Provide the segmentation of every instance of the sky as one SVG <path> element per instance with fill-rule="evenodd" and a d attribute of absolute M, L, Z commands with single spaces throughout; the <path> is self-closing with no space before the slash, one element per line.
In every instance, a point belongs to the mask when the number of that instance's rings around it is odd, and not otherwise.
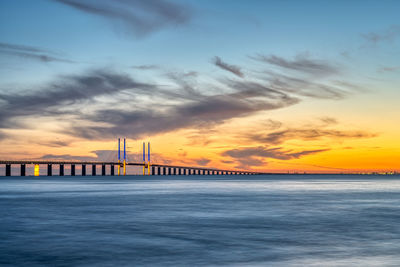
<path fill-rule="evenodd" d="M 253 1 L 93 0 L 1 0 L 0 5 L 0 159 L 67 159 L 116 160 L 117 138 L 127 138 L 129 161 L 140 161 L 142 142 L 151 142 L 152 162 L 269 172 L 351 172 L 400 171 L 400 15 L 400 1 Z"/>

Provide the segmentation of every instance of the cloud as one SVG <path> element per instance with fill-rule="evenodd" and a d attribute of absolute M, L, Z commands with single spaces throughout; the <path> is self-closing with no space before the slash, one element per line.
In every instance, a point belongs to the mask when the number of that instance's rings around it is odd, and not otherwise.
<path fill-rule="evenodd" d="M 7 137 L 7 136 L 4 132 L 0 131 L 0 141 L 1 141 Z"/>
<path fill-rule="evenodd" d="M 161 68 L 157 65 L 149 64 L 147 65 L 142 65 L 132 66 L 132 68 L 142 70 L 153 70 Z"/>
<path fill-rule="evenodd" d="M 95 150 L 97 151 L 93 151 L 89 152 L 96 155 L 94 156 L 81 156 L 66 154 L 46 154 L 39 158 L 39 159 L 44 160 L 55 160 L 76 161 L 114 161 L 117 157 L 117 151 L 115 150 Z"/>
<path fill-rule="evenodd" d="M 380 72 L 396 72 L 400 70 L 400 67 L 382 67 L 377 71 Z"/>
<path fill-rule="evenodd" d="M 336 124 L 338 123 L 337 119 L 330 117 L 321 117 L 320 120 L 324 123 L 328 125 Z"/>
<path fill-rule="evenodd" d="M 299 96 L 326 99 L 341 99 L 347 96 L 347 91 L 324 83 L 318 84 L 307 79 L 269 72 L 259 72 L 263 76 L 239 79 L 222 77 L 215 82 L 204 82 L 196 71 L 176 72 L 167 72 L 162 78 L 168 79 L 161 84 L 153 84 L 136 80 L 129 75 L 109 69 L 97 69 L 74 75 L 60 76 L 54 81 L 38 89 L 15 92 L 7 87 L 7 93 L 0 92 L 0 128 L 13 128 L 33 127 L 22 121 L 29 122 L 30 117 L 50 117 L 57 118 L 56 122 L 64 120 L 58 133 L 65 134 L 86 139 L 96 138 L 102 140 L 120 135 L 136 138 L 148 135 L 155 135 L 183 129 L 211 129 L 233 119 L 245 117 L 261 112 L 289 107 L 300 102 Z M 291 137 L 292 129 L 283 131 L 283 137 L 274 137 L 274 132 L 267 135 L 254 133 L 250 138 L 278 143 L 285 138 Z M 296 63 L 297 68 L 314 69 L 319 64 L 301 63 Z M 273 122 L 269 128 L 278 129 L 281 125 Z M 141 65 L 145 69 L 155 65 Z"/>
<path fill-rule="evenodd" d="M 295 94 L 300 96 L 304 96 L 312 98 L 329 99 L 335 99 L 337 100 L 342 99 L 348 96 L 351 89 L 351 84 L 346 84 L 346 83 L 335 85 L 331 85 L 327 83 L 318 83 L 314 81 L 316 79 L 303 78 L 294 76 L 288 76 L 286 75 L 268 71 L 266 71 L 261 78 L 269 82 L 271 88 L 289 93 Z"/>
<path fill-rule="evenodd" d="M 202 159 L 198 159 L 194 161 L 200 166 L 204 166 L 208 165 L 211 161 L 211 160 L 204 158 L 200 158 Z"/>
<path fill-rule="evenodd" d="M 373 44 L 377 44 L 383 42 L 392 42 L 396 40 L 400 35 L 400 25 L 393 25 L 388 28 L 379 32 L 370 32 L 366 34 L 362 34 L 362 37 L 368 42 Z"/>
<path fill-rule="evenodd" d="M 270 158 L 284 160 L 295 159 L 299 158 L 303 156 L 317 153 L 322 152 L 330 150 L 328 149 L 306 150 L 297 152 L 293 152 L 289 150 L 284 150 L 282 147 L 270 148 L 259 146 L 257 147 L 253 147 L 236 149 L 228 150 L 222 153 L 223 156 L 228 156 L 232 158 L 238 159 L 252 157 Z"/>
<path fill-rule="evenodd" d="M 213 60 L 213 62 L 214 64 L 222 69 L 232 73 L 237 76 L 243 78 L 244 76 L 243 72 L 241 71 L 240 67 L 223 62 L 217 55 Z"/>
<path fill-rule="evenodd" d="M 250 167 L 266 165 L 267 163 L 264 159 L 271 159 L 286 160 L 297 159 L 304 156 L 324 152 L 330 150 L 328 149 L 304 150 L 302 151 L 294 152 L 290 150 L 286 150 L 280 147 L 270 148 L 260 146 L 256 147 L 251 147 L 241 148 L 224 151 L 221 156 L 229 157 L 235 160 L 236 163 L 240 165 L 236 166 L 239 168 L 250 168 Z"/>
<path fill-rule="evenodd" d="M 117 0 L 113 1 L 101 0 L 54 0 L 55 1 L 67 5 L 80 11 L 105 18 L 115 23 L 124 25 L 126 30 L 138 37 L 145 36 L 161 29 L 185 24 L 189 22 L 193 12 L 186 6 L 170 2 L 166 0 L 148 0 L 144 1 L 138 0 Z"/>
<path fill-rule="evenodd" d="M 55 141 L 39 142 L 40 146 L 41 145 L 49 147 L 66 147 L 70 145 L 70 142 L 69 141 L 53 140 Z"/>
<path fill-rule="evenodd" d="M 276 145 L 281 144 L 289 140 L 304 140 L 308 141 L 322 139 L 322 138 L 343 139 L 369 138 L 377 136 L 376 134 L 362 131 L 353 131 L 349 130 L 345 131 L 329 129 L 305 128 L 290 128 L 265 134 L 263 133 L 256 133 L 250 134 L 246 137 L 251 140 L 259 143 Z"/>
<path fill-rule="evenodd" d="M 307 54 L 298 54 L 293 60 L 289 60 L 275 55 L 271 55 L 267 56 L 265 55 L 259 54 L 250 58 L 273 65 L 289 70 L 294 70 L 299 72 L 304 73 L 315 75 L 330 75 L 339 73 L 339 68 L 326 61 L 314 59 L 310 58 Z"/>
<path fill-rule="evenodd" d="M 135 81 L 130 77 L 124 74 L 110 72 L 106 70 L 96 70 L 80 75 L 74 75 L 61 77 L 55 82 L 50 84 L 39 90 L 29 90 L 19 93 L 4 93 L 0 92 L 0 128 L 11 128 L 17 126 L 16 118 L 36 115 L 45 116 L 50 116 L 63 114 L 62 108 L 70 106 L 77 103 L 81 104 L 96 97 L 104 95 L 115 95 L 125 90 L 132 91 L 140 90 L 148 92 L 155 88 L 152 85 L 140 83 Z"/>
<path fill-rule="evenodd" d="M 100 160 L 96 157 L 86 156 L 81 156 L 66 154 L 46 154 L 41 157 L 40 158 L 40 159 L 45 160 L 56 160 L 75 161 L 95 161 Z"/>
<path fill-rule="evenodd" d="M 343 81 L 338 82 L 332 79 L 337 76 L 342 72 L 336 64 L 324 60 L 312 58 L 305 53 L 298 55 L 292 60 L 273 55 L 266 56 L 260 54 L 255 56 L 251 56 L 252 59 L 266 63 L 270 65 L 279 66 L 280 68 L 274 71 L 268 70 L 258 71 L 254 72 L 257 78 L 266 82 L 270 88 L 290 94 L 312 98 L 329 99 L 340 100 L 350 95 L 354 90 L 356 86 L 350 83 Z"/>
<path fill-rule="evenodd" d="M 6 93 L 0 93 L 0 128 L 19 128 L 33 126 L 22 124 L 21 119 L 27 119 L 32 116 L 51 116 L 58 119 L 67 118 L 64 122 L 60 133 L 86 139 L 96 138 L 105 139 L 121 135 L 137 138 L 141 136 L 159 134 L 182 129 L 210 129 L 229 120 L 249 116 L 258 112 L 284 108 L 296 104 L 301 100 L 295 96 L 304 94 L 289 88 L 273 79 L 269 82 L 255 79 L 250 80 L 244 79 L 239 80 L 222 78 L 218 86 L 223 86 L 213 91 L 208 84 L 198 83 L 196 72 L 169 72 L 166 77 L 174 84 L 162 85 L 152 84 L 135 80 L 131 76 L 108 69 L 98 69 L 75 75 L 60 76 L 54 82 L 50 83 L 39 89 L 14 93 L 10 90 Z M 333 90 L 325 93 L 327 98 L 340 98 L 342 94 Z M 273 132 L 268 137 L 253 135 L 254 139 L 273 139 Z M 309 93 L 310 97 L 322 98 L 322 95 Z M 281 127 L 275 123 L 273 127 Z M 290 136 L 285 131 L 284 136 Z"/>
<path fill-rule="evenodd" d="M 72 126 L 68 132 L 72 135 L 79 136 L 85 138 L 104 138 L 119 135 L 125 135 L 131 138 L 136 138 L 148 134 L 157 134 L 185 128 L 201 128 L 214 126 L 232 118 L 243 117 L 260 111 L 276 109 L 297 103 L 297 100 L 283 94 L 276 93 L 272 100 L 270 98 L 273 93 L 263 92 L 257 92 L 247 93 L 243 87 L 241 91 L 224 94 L 208 96 L 202 96 L 161 110 L 151 109 L 130 110 L 110 109 L 105 109 L 97 111 L 91 114 L 85 115 L 82 118 L 96 124 L 101 123 L 105 123 L 109 126 Z M 259 99 L 252 99 L 254 97 Z"/>
<path fill-rule="evenodd" d="M 0 53 L 19 57 L 29 59 L 35 60 L 41 62 L 55 62 L 74 63 L 74 61 L 69 60 L 56 57 L 54 52 L 44 50 L 44 49 L 29 46 L 12 44 L 4 43 L 0 43 Z"/>

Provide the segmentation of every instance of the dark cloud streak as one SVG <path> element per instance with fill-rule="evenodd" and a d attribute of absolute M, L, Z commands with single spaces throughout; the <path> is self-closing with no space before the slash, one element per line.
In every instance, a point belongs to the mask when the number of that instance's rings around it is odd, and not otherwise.
<path fill-rule="evenodd" d="M 253 59 L 273 65 L 278 66 L 285 69 L 294 70 L 305 73 L 316 75 L 330 75 L 339 73 L 339 69 L 328 62 L 321 60 L 312 59 L 304 54 L 300 54 L 296 56 L 294 60 L 288 60 L 284 58 L 275 55 L 271 55 L 267 56 L 259 54 L 259 55 L 251 57 Z"/>
<path fill-rule="evenodd" d="M 213 60 L 213 63 L 220 68 L 229 72 L 230 72 L 239 77 L 242 78 L 244 77 L 244 75 L 240 68 L 240 67 L 233 65 L 227 63 L 222 61 L 217 55 Z"/>
<path fill-rule="evenodd" d="M 19 57 L 29 59 L 35 60 L 41 62 L 59 62 L 70 63 L 74 63 L 76 62 L 70 60 L 64 59 L 54 56 L 55 53 L 38 48 L 29 46 L 12 44 L 4 43 L 0 43 L 0 53 Z"/>
<path fill-rule="evenodd" d="M 144 1 L 138 0 L 117 0 L 113 1 L 97 0 L 53 0 L 84 12 L 106 18 L 114 22 L 122 23 L 129 32 L 131 32 L 138 37 L 144 36 L 163 28 L 185 24 L 189 22 L 193 12 L 186 6 L 177 4 L 164 0 L 148 0 Z"/>

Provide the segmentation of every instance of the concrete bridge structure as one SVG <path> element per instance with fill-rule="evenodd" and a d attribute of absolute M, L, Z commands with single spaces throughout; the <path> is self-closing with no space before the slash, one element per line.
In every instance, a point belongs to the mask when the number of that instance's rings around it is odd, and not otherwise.
<path fill-rule="evenodd" d="M 64 176 L 66 167 L 70 167 L 70 175 L 73 176 L 77 175 L 76 166 L 80 166 L 81 171 L 80 175 L 87 176 L 88 167 L 92 175 L 97 175 L 97 166 L 101 166 L 101 172 L 99 175 L 105 176 L 107 172 L 112 176 L 114 175 L 118 175 L 118 169 L 123 169 L 124 165 L 123 163 L 113 162 L 75 161 L 52 161 L 30 160 L 0 160 L 0 165 L 5 165 L 5 176 L 12 176 L 12 165 L 18 165 L 20 168 L 20 175 L 25 177 L 27 165 L 35 165 L 35 176 L 38 175 L 39 165 L 45 165 L 47 168 L 47 176 L 51 176 L 55 174 L 53 170 L 54 165 L 58 165 L 58 176 Z M 139 166 L 144 168 L 144 175 L 249 175 L 262 174 L 255 172 L 247 171 L 229 170 L 209 168 L 158 164 L 151 164 L 139 162 L 126 162 L 125 166 Z M 121 171 L 119 175 L 130 175 L 128 174 Z"/>
<path fill-rule="evenodd" d="M 91 168 L 91 175 L 97 175 L 97 166 L 101 166 L 101 175 L 105 177 L 107 168 L 110 170 L 108 175 L 127 175 L 126 168 L 128 166 L 139 166 L 143 168 L 143 175 L 248 175 L 263 174 L 258 172 L 234 170 L 226 170 L 213 168 L 190 166 L 182 166 L 165 164 L 151 163 L 150 150 L 150 143 L 148 143 L 148 155 L 146 163 L 145 143 L 143 143 L 143 162 L 126 162 L 126 140 L 124 137 L 124 144 L 123 161 L 121 161 L 120 140 L 118 138 L 118 161 L 109 161 L 105 162 L 97 161 L 70 161 L 48 160 L 0 160 L 0 165 L 5 165 L 5 176 L 12 176 L 12 165 L 20 165 L 20 176 L 26 176 L 26 165 L 34 165 L 34 175 L 38 177 L 39 173 L 40 165 L 47 165 L 47 176 L 53 176 L 53 166 L 58 164 L 59 176 L 65 176 L 65 167 L 66 165 L 70 167 L 70 176 L 76 176 L 76 166 L 80 166 L 81 171 L 80 175 L 86 176 L 88 167 Z"/>

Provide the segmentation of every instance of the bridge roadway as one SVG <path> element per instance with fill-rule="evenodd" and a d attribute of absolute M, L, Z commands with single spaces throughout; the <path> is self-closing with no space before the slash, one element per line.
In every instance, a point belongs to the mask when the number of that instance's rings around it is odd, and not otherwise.
<path fill-rule="evenodd" d="M 115 166 L 123 167 L 123 163 L 113 162 L 83 161 L 61 161 L 39 160 L 0 160 L 0 165 L 5 165 L 5 176 L 11 176 L 11 165 L 20 165 L 20 176 L 26 176 L 26 165 L 47 165 L 47 176 L 52 176 L 52 165 L 59 165 L 59 175 L 64 177 L 64 165 L 70 165 L 71 169 L 71 176 L 76 176 L 75 165 L 81 165 L 82 169 L 81 175 L 86 176 L 86 165 L 92 165 L 92 175 L 96 175 L 96 166 L 101 165 L 102 167 L 102 176 L 106 175 L 106 165 L 110 166 L 110 175 L 115 175 Z M 227 170 L 211 168 L 199 167 L 180 166 L 176 165 L 160 164 L 155 163 L 150 165 L 150 171 L 148 163 L 140 162 L 127 162 L 126 166 L 141 166 L 148 170 L 145 173 L 149 175 L 224 175 L 228 174 L 235 175 L 250 175 L 261 174 L 263 173 L 237 170 Z"/>

